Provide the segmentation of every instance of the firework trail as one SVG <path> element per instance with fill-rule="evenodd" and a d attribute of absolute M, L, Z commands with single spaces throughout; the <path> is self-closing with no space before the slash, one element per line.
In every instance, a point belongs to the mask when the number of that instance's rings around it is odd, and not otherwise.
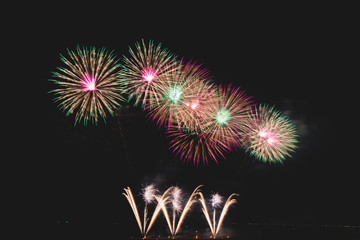
<path fill-rule="evenodd" d="M 126 187 L 128 188 L 124 188 L 125 193 L 122 194 L 125 196 L 129 203 L 135 216 L 137 222 L 141 233 L 143 233 L 143 228 L 141 222 L 140 217 L 135 201 L 132 193 L 130 187 Z"/>
<path fill-rule="evenodd" d="M 225 158 L 224 154 L 230 150 L 226 143 L 224 143 L 217 139 L 214 139 L 214 135 L 209 132 L 190 132 L 184 131 L 176 127 L 172 127 L 168 129 L 167 135 L 171 138 L 170 143 L 170 148 L 184 163 L 188 163 L 192 161 L 194 166 L 198 166 L 200 162 L 207 166 L 209 158 L 217 163 L 218 156 L 219 157 Z"/>
<path fill-rule="evenodd" d="M 176 229 L 174 229 L 173 236 L 177 234 L 180 229 L 181 226 L 184 220 L 186 215 L 191 208 L 191 207 L 196 201 L 195 197 L 200 193 L 199 190 L 201 186 L 201 185 L 196 188 L 195 189 L 190 196 L 180 216 Z"/>
<path fill-rule="evenodd" d="M 207 115 L 207 121 L 205 121 L 203 129 L 211 134 L 212 138 L 219 142 L 226 144 L 230 148 L 234 147 L 236 148 L 240 146 L 240 137 L 244 132 L 247 121 L 249 111 L 250 111 L 252 102 L 245 92 L 239 88 L 232 88 L 230 84 L 228 87 L 223 86 L 219 86 L 218 93 L 218 98 L 214 101 L 209 102 L 207 110 L 205 111 Z"/>
<path fill-rule="evenodd" d="M 237 202 L 236 199 L 234 199 L 232 198 L 239 195 L 234 193 L 230 195 L 225 203 L 219 218 L 218 224 L 215 232 L 215 236 L 216 236 L 221 228 L 221 226 L 223 222 L 224 218 L 228 211 L 230 206 L 236 203 Z"/>
<path fill-rule="evenodd" d="M 271 108 L 266 105 L 259 105 L 259 107 L 252 110 L 249 115 L 248 119 L 247 130 L 243 141 L 245 144 L 246 151 L 262 162 L 278 162 L 282 163 L 286 156 L 291 157 L 290 153 L 296 149 L 297 137 L 296 129 L 294 125 L 287 116 L 283 115 L 280 111 L 275 110 L 273 105 Z"/>
<path fill-rule="evenodd" d="M 216 227 L 216 208 L 219 208 L 223 201 L 223 197 L 217 193 L 216 193 L 211 196 L 211 203 L 213 210 L 213 229 L 217 228 Z"/>
<path fill-rule="evenodd" d="M 200 68 L 200 66 L 192 62 L 184 63 L 181 61 L 174 65 L 174 70 L 159 77 L 163 85 L 159 92 L 158 98 L 156 103 L 151 104 L 154 108 L 150 111 L 149 115 L 156 121 L 157 125 L 162 126 L 176 125 L 180 128 L 187 129 L 188 131 L 192 131 L 201 127 L 200 123 L 204 116 L 205 107 L 209 102 L 215 98 L 215 91 L 210 81 L 208 71 Z"/>
<path fill-rule="evenodd" d="M 155 201 L 155 194 L 157 190 L 153 184 L 152 184 L 143 188 L 142 193 L 143 198 L 145 203 L 144 212 L 144 217 L 143 222 L 144 220 L 143 227 L 143 234 L 145 234 L 146 225 L 148 220 L 147 218 L 148 208 L 147 209 L 148 204 L 149 204 Z"/>
<path fill-rule="evenodd" d="M 211 231 L 212 235 L 215 236 L 215 230 L 213 224 L 212 224 L 210 216 L 207 209 L 206 202 L 202 193 L 200 192 L 199 191 L 199 196 L 200 196 L 199 200 L 202 206 L 202 210 L 207 221 Z"/>
<path fill-rule="evenodd" d="M 199 200 L 202 206 L 202 210 L 207 221 L 213 236 L 214 239 L 220 230 L 224 219 L 224 218 L 228 211 L 230 206 L 235 203 L 236 203 L 236 200 L 232 197 L 239 195 L 234 193 L 230 195 L 225 204 L 220 215 L 219 220 L 217 225 L 216 227 L 215 216 L 215 208 L 218 208 L 223 201 L 223 197 L 218 194 L 213 194 L 211 200 L 211 204 L 214 209 L 213 222 L 212 222 L 209 214 L 207 209 L 206 202 L 204 198 L 202 193 L 199 193 L 200 198 Z"/>
<path fill-rule="evenodd" d="M 170 232 L 172 232 L 172 228 L 171 223 L 166 207 L 166 205 L 168 202 L 169 197 L 167 197 L 168 193 L 173 189 L 173 187 L 169 187 L 161 196 L 156 195 L 155 198 L 156 199 L 158 203 L 155 209 L 149 224 L 147 229 L 145 233 L 145 237 L 153 225 L 161 209 L 163 212 L 170 230 Z"/>
<path fill-rule="evenodd" d="M 168 201 L 169 197 L 166 197 L 173 187 L 171 187 L 165 191 L 163 195 L 155 195 L 156 190 L 153 185 L 148 185 L 150 186 L 145 187 L 142 192 L 143 198 L 146 204 L 153 203 L 154 199 L 158 202 L 152 216 L 149 224 L 147 228 L 146 229 L 147 217 L 147 210 L 144 210 L 144 225 L 142 225 L 139 213 L 132 193 L 130 187 L 124 188 L 125 193 L 122 194 L 127 198 L 127 199 L 132 209 L 137 222 L 141 233 L 142 233 L 145 239 L 146 235 L 153 225 L 153 224 L 157 218 L 160 211 L 161 210 L 165 207 Z M 165 215 L 169 225 L 169 219 L 168 215 Z M 170 229 L 171 227 L 171 222 L 170 224 Z"/>
<path fill-rule="evenodd" d="M 173 237 L 177 234 L 184 220 L 186 215 L 190 211 L 191 207 L 196 201 L 195 197 L 198 195 L 201 184 L 193 192 L 189 198 L 181 214 L 178 222 L 176 227 L 176 212 L 180 212 L 182 208 L 181 207 L 181 200 L 182 190 L 177 187 L 171 187 L 161 196 L 154 196 L 158 202 L 158 206 L 155 210 L 154 215 L 157 216 L 160 209 L 162 210 L 165 218 L 167 222 L 170 232 Z M 170 201 L 173 209 L 173 218 L 172 223 L 168 212 L 167 205 Z M 152 226 L 153 222 L 152 221 L 148 227 Z M 170 192 L 172 196 L 167 196 Z M 156 215 L 155 214 L 156 211 Z"/>
<path fill-rule="evenodd" d="M 173 232 L 172 233 L 174 236 L 175 227 L 176 217 L 176 213 L 180 212 L 182 208 L 181 204 L 182 202 L 182 196 L 183 192 L 182 191 L 179 187 L 175 186 L 172 191 L 171 195 L 172 199 L 171 200 L 173 212 L 172 214 L 173 218 L 172 227 Z"/>
<path fill-rule="evenodd" d="M 123 99 L 122 94 L 124 90 L 118 75 L 120 66 L 114 56 L 112 52 L 107 52 L 105 48 L 97 50 L 92 46 L 89 50 L 86 48 L 81 48 L 78 46 L 75 51 L 68 50 L 69 59 L 59 55 L 62 61 L 67 67 L 57 67 L 58 71 L 53 73 L 53 79 L 49 79 L 56 84 L 58 88 L 51 91 L 55 96 L 54 101 L 59 103 L 59 108 L 65 112 L 66 116 L 75 113 L 75 123 L 83 121 L 85 126 L 90 119 L 93 124 L 97 124 L 100 115 L 104 120 L 109 113 L 112 117 L 116 109 L 121 106 Z"/>
<path fill-rule="evenodd" d="M 130 99 L 135 98 L 135 106 L 141 102 L 143 108 L 148 107 L 151 109 L 155 106 L 151 104 L 156 104 L 158 100 L 158 94 L 161 89 L 163 84 L 159 78 L 160 76 L 165 75 L 176 69 L 174 65 L 176 62 L 172 53 L 165 49 L 160 48 L 162 44 L 154 45 L 153 41 L 149 41 L 148 45 L 146 45 L 144 40 L 135 44 L 135 50 L 129 48 L 130 57 L 123 56 L 123 67 L 121 71 L 121 78 L 125 84 Z"/>

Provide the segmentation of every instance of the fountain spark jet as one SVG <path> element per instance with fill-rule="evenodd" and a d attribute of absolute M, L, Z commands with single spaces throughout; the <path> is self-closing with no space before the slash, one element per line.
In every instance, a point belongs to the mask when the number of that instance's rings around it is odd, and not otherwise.
<path fill-rule="evenodd" d="M 202 193 L 200 191 L 199 193 L 200 198 L 199 200 L 202 206 L 202 210 L 207 221 L 213 236 L 215 236 L 215 233 L 213 225 L 211 221 L 211 219 L 207 209 L 206 202 Z"/>
<path fill-rule="evenodd" d="M 155 199 L 155 197 L 154 197 L 157 190 L 153 184 L 149 184 L 151 185 L 146 186 L 142 191 L 143 198 L 145 202 L 144 212 L 143 227 L 143 234 L 145 234 L 145 231 L 148 218 L 147 219 L 148 208 L 148 204 L 153 203 Z"/>
<path fill-rule="evenodd" d="M 199 185 L 193 192 L 190 196 L 180 216 L 177 226 L 173 235 L 173 236 L 177 234 L 180 229 L 181 226 L 186 215 L 190 209 L 191 207 L 196 201 L 195 197 L 200 194 L 199 188 L 203 186 L 201 185 Z"/>
<path fill-rule="evenodd" d="M 231 194 L 225 203 L 219 218 L 218 224 L 216 229 L 215 236 L 217 235 L 220 229 L 223 222 L 225 216 L 229 209 L 229 207 L 237 202 L 233 197 L 240 195 L 235 193 L 234 193 L 232 194 Z"/>
<path fill-rule="evenodd" d="M 137 222 L 140 229 L 140 232 L 143 233 L 142 226 L 139 213 L 131 190 L 130 187 L 126 187 L 128 188 L 124 188 L 125 193 L 122 194 L 127 198 L 127 199 L 132 209 L 135 216 Z"/>
<path fill-rule="evenodd" d="M 174 187 L 170 187 L 164 192 L 162 196 L 155 196 L 155 200 L 156 199 L 158 203 L 155 209 L 149 224 L 147 229 L 145 233 L 145 235 L 147 234 L 153 225 L 160 211 L 161 210 L 165 208 L 166 201 L 169 199 L 165 197 L 173 188 Z M 171 225 L 170 223 L 170 227 L 171 229 Z"/>
<path fill-rule="evenodd" d="M 230 206 L 237 202 L 233 197 L 237 196 L 239 195 L 234 193 L 229 196 L 229 197 L 225 203 L 219 218 L 218 224 L 216 226 L 215 211 L 215 207 L 219 207 L 219 204 L 223 203 L 222 202 L 222 198 L 220 195 L 216 194 L 212 195 L 211 203 L 214 209 L 213 216 L 213 221 L 211 221 L 211 218 L 207 209 L 206 202 L 204 198 L 202 193 L 199 193 L 200 198 L 199 200 L 202 206 L 202 210 L 210 228 L 212 235 L 214 239 L 219 232 L 221 228 L 224 218 L 227 213 Z"/>

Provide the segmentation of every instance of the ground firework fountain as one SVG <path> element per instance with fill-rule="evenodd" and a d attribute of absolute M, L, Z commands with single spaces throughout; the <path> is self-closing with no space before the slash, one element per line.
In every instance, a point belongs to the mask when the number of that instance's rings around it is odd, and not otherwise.
<path fill-rule="evenodd" d="M 153 225 L 160 211 L 165 204 L 167 200 L 166 195 L 167 195 L 170 190 L 171 192 L 172 187 L 166 190 L 164 194 L 162 196 L 158 195 L 155 195 L 155 191 L 150 190 L 145 188 L 143 192 L 143 195 L 145 202 L 148 201 L 153 198 L 157 200 L 158 203 L 153 213 L 149 224 L 146 229 L 146 224 L 148 220 L 147 215 L 148 215 L 147 204 L 148 203 L 145 203 L 144 216 L 143 223 L 145 224 L 142 224 L 138 209 L 135 200 L 131 191 L 130 187 L 126 187 L 128 188 L 124 188 L 125 193 L 122 194 L 127 198 L 127 199 L 132 209 L 140 230 L 140 231 L 144 238 L 146 238 L 146 235 Z M 153 195 L 151 196 L 146 194 L 150 194 L 150 191 Z"/>
<path fill-rule="evenodd" d="M 178 233 L 185 218 L 185 217 L 191 208 L 191 207 L 196 201 L 196 196 L 200 193 L 199 188 L 200 190 L 201 185 L 200 185 L 193 191 L 185 205 L 180 215 L 180 217 L 176 226 L 176 213 L 181 211 L 180 198 L 178 195 L 182 191 L 178 187 L 174 187 L 172 193 L 172 202 L 173 216 L 172 224 L 171 224 L 167 208 L 166 207 L 166 203 L 162 205 L 162 209 L 164 213 L 164 215 L 168 223 L 169 229 L 172 236 L 173 238 Z"/>
<path fill-rule="evenodd" d="M 224 205 L 217 222 L 216 221 L 216 208 L 219 208 L 223 202 L 223 197 L 218 194 L 213 194 L 211 200 L 211 205 L 213 209 L 213 219 L 211 220 L 204 197 L 200 190 L 201 185 L 196 188 L 192 193 L 183 208 L 181 207 L 182 197 L 182 190 L 177 187 L 170 187 L 162 194 L 156 194 L 156 190 L 152 184 L 143 189 L 142 193 L 145 204 L 143 225 L 133 195 L 129 187 L 125 188 L 123 194 L 127 199 L 132 209 L 142 235 L 144 239 L 155 222 L 160 212 L 163 212 L 164 216 L 172 238 L 174 238 L 181 228 L 181 226 L 186 216 L 193 204 L 199 200 L 202 206 L 202 210 L 211 230 L 212 237 L 215 238 L 220 231 L 224 218 L 228 211 L 230 206 L 237 201 L 233 198 L 238 195 L 234 193 L 229 196 Z M 147 224 L 148 220 L 147 215 L 148 216 L 147 204 L 152 203 L 154 198 L 156 200 L 157 204 L 148 225 Z M 170 204 L 172 211 L 172 219 L 168 210 Z M 177 214 L 181 214 L 180 215 L 176 224 L 176 218 Z"/>
<path fill-rule="evenodd" d="M 238 195 L 234 193 L 230 195 L 224 205 L 222 210 L 218 221 L 216 225 L 216 220 L 215 213 L 216 215 L 215 208 L 217 208 L 222 202 L 222 200 L 220 195 L 216 194 L 213 195 L 211 201 L 212 207 L 214 208 L 213 217 L 213 221 L 212 221 L 208 211 L 207 209 L 206 202 L 202 193 L 199 193 L 200 198 L 199 200 L 202 206 L 202 210 L 207 221 L 209 225 L 210 229 L 212 233 L 212 236 L 214 239 L 219 232 L 221 228 L 224 218 L 228 211 L 230 206 L 237 202 L 234 198 L 234 197 Z"/>

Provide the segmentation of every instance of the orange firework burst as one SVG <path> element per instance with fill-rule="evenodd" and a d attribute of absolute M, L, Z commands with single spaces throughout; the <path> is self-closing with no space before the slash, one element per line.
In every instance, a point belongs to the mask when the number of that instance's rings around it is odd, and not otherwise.
<path fill-rule="evenodd" d="M 85 125 L 90 119 L 91 122 L 97 124 L 100 115 L 105 120 L 107 114 L 113 115 L 115 110 L 121 106 L 121 102 L 124 100 L 122 96 L 123 91 L 118 77 L 119 69 L 119 65 L 112 53 L 108 53 L 104 47 L 98 51 L 93 47 L 80 49 L 79 45 L 75 51 L 68 50 L 69 60 L 61 55 L 61 60 L 67 66 L 57 68 L 59 72 L 53 72 L 54 79 L 49 79 L 59 87 L 51 91 L 56 96 L 55 101 L 59 102 L 59 106 L 67 115 L 75 113 L 75 124 L 83 120 Z"/>

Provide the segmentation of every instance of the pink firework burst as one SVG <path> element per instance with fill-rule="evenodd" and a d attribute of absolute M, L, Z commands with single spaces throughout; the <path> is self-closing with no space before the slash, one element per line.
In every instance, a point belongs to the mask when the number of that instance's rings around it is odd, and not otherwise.
<path fill-rule="evenodd" d="M 142 70 L 142 79 L 150 84 L 157 75 L 156 72 L 157 72 L 156 70 L 151 68 L 152 67 L 147 67 Z"/>
<path fill-rule="evenodd" d="M 246 134 L 242 137 L 245 144 L 246 151 L 248 152 L 256 158 L 264 162 L 282 162 L 287 157 L 291 157 L 290 153 L 296 149 L 297 138 L 296 129 L 293 123 L 288 118 L 279 111 L 275 110 L 274 107 L 269 107 L 266 105 L 259 105 L 259 107 L 252 110 L 249 115 Z"/>
<path fill-rule="evenodd" d="M 125 84 L 125 86 L 129 95 L 130 99 L 135 99 L 135 105 L 141 103 L 144 108 L 152 108 L 157 105 L 159 91 L 161 90 L 163 84 L 159 77 L 167 74 L 171 71 L 176 70 L 174 67 L 175 59 L 173 55 L 167 49 L 162 49 L 161 44 L 154 45 L 153 41 L 149 41 L 148 46 L 143 39 L 142 41 L 135 44 L 135 50 L 129 48 L 130 57 L 124 56 L 123 63 L 124 61 L 123 68 L 120 75 Z"/>
<path fill-rule="evenodd" d="M 66 115 L 75 114 L 75 123 L 83 121 L 85 125 L 90 121 L 96 124 L 101 116 L 105 120 L 108 115 L 113 116 L 115 112 L 121 105 L 124 100 L 122 93 L 124 92 L 123 85 L 119 78 L 120 65 L 112 52 L 109 53 L 105 48 L 97 49 L 93 47 L 87 48 L 81 48 L 78 46 L 75 51 L 68 50 L 68 57 L 60 56 L 65 67 L 58 67 L 56 72 L 53 72 L 53 78 L 49 80 L 54 82 L 56 87 L 52 92 L 56 96 L 55 101 L 59 103 L 59 107 L 66 112 Z"/>
<path fill-rule="evenodd" d="M 95 91 L 96 89 L 96 80 L 93 75 L 85 74 L 84 74 L 82 78 L 82 86 L 84 91 Z"/>

